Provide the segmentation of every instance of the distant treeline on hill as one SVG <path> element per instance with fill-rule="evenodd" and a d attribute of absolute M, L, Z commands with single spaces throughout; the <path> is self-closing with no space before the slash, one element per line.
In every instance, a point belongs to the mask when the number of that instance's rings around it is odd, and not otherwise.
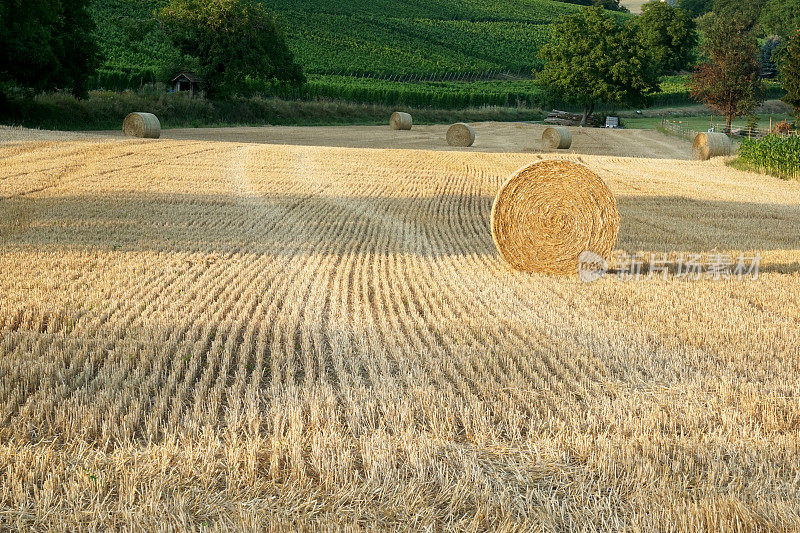
<path fill-rule="evenodd" d="M 310 75 L 306 84 L 301 87 L 291 87 L 285 84 L 252 82 L 252 93 L 292 100 L 337 100 L 376 105 L 394 105 L 443 109 L 452 109 L 487 106 L 578 109 L 572 104 L 551 97 L 531 79 L 499 79 L 464 82 L 425 81 L 413 82 L 342 76 Z M 157 73 L 143 71 L 128 72 L 100 71 L 101 79 L 95 82 L 97 87 L 109 90 L 143 89 L 157 80 Z M 660 92 L 650 97 L 648 104 L 656 106 L 685 105 L 692 102 L 685 84 L 686 76 L 669 76 L 662 79 Z M 784 93 L 775 82 L 768 86 L 768 98 L 778 98 Z"/>

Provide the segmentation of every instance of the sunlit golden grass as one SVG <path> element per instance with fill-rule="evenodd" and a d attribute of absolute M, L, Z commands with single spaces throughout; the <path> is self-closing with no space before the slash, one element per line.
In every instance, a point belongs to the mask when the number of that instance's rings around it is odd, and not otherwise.
<path fill-rule="evenodd" d="M 763 257 L 758 280 L 689 281 L 675 278 L 623 282 L 611 276 L 595 283 L 511 271 L 496 253 L 488 227 L 492 199 L 505 177 L 541 155 L 341 149 L 182 141 L 110 141 L 0 143 L 0 528 L 258 529 L 397 528 L 411 530 L 796 530 L 800 523 L 800 186 L 711 163 L 554 154 L 582 163 L 600 175 L 617 197 L 622 224 L 617 249 L 630 253 L 760 253 Z"/>

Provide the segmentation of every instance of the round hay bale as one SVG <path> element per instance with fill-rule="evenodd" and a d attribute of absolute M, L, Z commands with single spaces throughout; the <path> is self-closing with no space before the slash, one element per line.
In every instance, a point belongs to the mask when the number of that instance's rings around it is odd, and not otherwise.
<path fill-rule="evenodd" d="M 151 138 L 156 139 L 160 137 L 161 129 L 159 120 L 155 115 L 150 113 L 135 112 L 127 115 L 124 120 L 123 125 L 123 132 L 127 135 L 142 138 Z"/>
<path fill-rule="evenodd" d="M 566 161 L 549 160 L 536 163 L 519 170 L 502 185 L 494 201 L 491 216 L 491 231 L 494 242 L 500 254 L 513 268 L 524 271 L 557 274 L 576 274 L 582 253 L 589 252 L 609 261 L 618 234 L 620 221 L 615 198 L 600 177 L 583 165 Z"/>
<path fill-rule="evenodd" d="M 393 130 L 410 130 L 412 127 L 412 117 L 410 114 L 403 112 L 394 112 L 390 118 L 390 125 Z"/>
<path fill-rule="evenodd" d="M 551 127 L 547 127 L 542 134 L 542 140 L 546 146 L 552 149 L 566 149 L 570 148 L 572 141 L 572 136 L 570 131 L 564 127 L 555 126 Z"/>
<path fill-rule="evenodd" d="M 692 145 L 692 152 L 695 159 L 706 161 L 713 157 L 730 155 L 732 152 L 732 144 L 730 138 L 725 133 L 707 132 L 702 132 L 695 135 Z"/>
<path fill-rule="evenodd" d="M 456 147 L 467 147 L 472 146 L 475 140 L 475 132 L 473 128 L 467 124 L 463 123 L 457 123 L 450 126 L 447 131 L 446 136 L 448 145 Z"/>

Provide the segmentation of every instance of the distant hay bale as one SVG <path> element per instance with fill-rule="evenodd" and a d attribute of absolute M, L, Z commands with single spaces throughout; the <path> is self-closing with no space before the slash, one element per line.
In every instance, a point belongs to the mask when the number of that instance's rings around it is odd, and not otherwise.
<path fill-rule="evenodd" d="M 611 261 L 611 253 L 618 234 L 620 222 L 615 198 L 600 177 L 585 166 L 573 162 L 548 160 L 536 163 L 519 170 L 502 185 L 496 196 L 491 213 L 491 231 L 494 242 L 500 254 L 513 268 L 524 271 L 557 274 L 574 274 L 578 271 L 579 259 L 584 252 L 593 252 L 607 261 Z"/>
<path fill-rule="evenodd" d="M 467 147 L 472 146 L 475 140 L 475 132 L 473 128 L 467 124 L 463 123 L 456 123 L 449 127 L 446 134 L 446 138 L 448 145 L 456 147 Z"/>
<path fill-rule="evenodd" d="M 546 146 L 552 149 L 566 149 L 570 148 L 572 141 L 572 136 L 570 131 L 564 127 L 555 126 L 551 127 L 547 127 L 542 134 L 542 140 Z"/>
<path fill-rule="evenodd" d="M 127 135 L 142 138 L 151 138 L 156 139 L 160 137 L 161 129 L 159 119 L 152 113 L 134 112 L 127 115 L 124 120 L 123 125 L 123 132 Z"/>
<path fill-rule="evenodd" d="M 410 114 L 403 112 L 394 112 L 390 118 L 390 125 L 393 130 L 410 130 L 412 127 L 412 117 Z"/>
<path fill-rule="evenodd" d="M 724 133 L 706 132 L 702 132 L 695 135 L 692 145 L 692 152 L 695 159 L 706 161 L 713 157 L 730 155 L 732 152 L 732 144 L 730 138 Z"/>

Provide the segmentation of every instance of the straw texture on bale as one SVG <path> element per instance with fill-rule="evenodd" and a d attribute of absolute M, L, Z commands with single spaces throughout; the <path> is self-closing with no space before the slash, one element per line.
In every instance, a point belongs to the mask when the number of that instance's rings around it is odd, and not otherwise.
<path fill-rule="evenodd" d="M 127 135 L 143 138 L 159 138 L 161 131 L 160 123 L 158 119 L 155 115 L 150 113 L 135 112 L 127 115 L 123 122 L 123 132 Z"/>
<path fill-rule="evenodd" d="M 708 132 L 702 132 L 695 135 L 692 145 L 693 158 L 704 161 L 713 157 L 730 155 L 732 151 L 732 146 L 730 138 L 724 133 Z"/>
<path fill-rule="evenodd" d="M 472 146 L 475 140 L 475 132 L 473 128 L 467 124 L 463 123 L 456 123 L 449 127 L 446 136 L 448 145 L 456 147 L 467 147 Z"/>
<path fill-rule="evenodd" d="M 536 163 L 519 170 L 502 185 L 494 201 L 491 216 L 492 237 L 501 256 L 514 268 L 522 271 L 569 275 L 577 273 L 580 254 L 589 250 L 609 261 L 618 234 L 620 221 L 615 198 L 600 177 L 583 165 L 571 162 L 550 160 Z"/>
<path fill-rule="evenodd" d="M 572 137 L 571 133 L 567 128 L 555 126 L 556 127 L 547 127 L 542 134 L 542 140 L 547 147 L 554 149 L 566 149 L 570 148 L 572 141 Z"/>
<path fill-rule="evenodd" d="M 412 127 L 412 117 L 410 114 L 403 112 L 394 112 L 390 118 L 390 125 L 393 130 L 410 130 Z"/>

